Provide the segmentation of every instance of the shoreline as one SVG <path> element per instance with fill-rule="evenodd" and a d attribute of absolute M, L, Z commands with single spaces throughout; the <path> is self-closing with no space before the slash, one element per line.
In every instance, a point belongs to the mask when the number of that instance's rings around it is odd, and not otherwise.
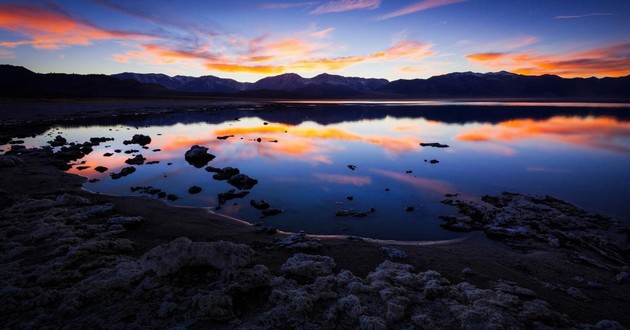
<path fill-rule="evenodd" d="M 10 326 L 24 325 L 34 317 L 28 310 L 32 301 L 25 292 L 33 292 L 46 273 L 22 279 L 20 274 L 34 272 L 32 264 L 46 268 L 53 261 L 65 263 L 73 275 L 50 280 L 56 291 L 72 289 L 59 297 L 47 292 L 52 306 L 61 302 L 68 312 L 53 314 L 56 309 L 44 303 L 40 308 L 54 310 L 38 321 L 40 326 L 48 325 L 89 326 L 98 318 L 116 329 L 135 322 L 137 326 L 159 327 L 181 325 L 193 328 L 213 327 L 230 328 L 269 324 L 259 309 L 271 313 L 276 307 L 297 308 L 290 302 L 268 300 L 272 292 L 290 292 L 302 294 L 305 286 L 314 285 L 321 276 L 336 276 L 338 298 L 310 298 L 311 306 L 306 314 L 294 313 L 303 326 L 322 324 L 318 317 L 328 302 L 341 306 L 341 300 L 351 296 L 360 298 L 364 311 L 356 314 L 340 309 L 336 315 L 353 328 L 365 320 L 384 321 L 389 326 L 417 325 L 421 313 L 431 320 L 439 301 L 453 300 L 445 308 L 475 308 L 451 297 L 462 290 L 462 283 L 468 283 L 491 301 L 498 302 L 502 293 L 516 297 L 501 310 L 487 309 L 501 316 L 511 315 L 527 326 L 539 321 L 550 327 L 580 326 L 585 323 L 595 324 L 603 319 L 614 320 L 628 328 L 630 319 L 624 307 L 630 304 L 630 282 L 615 279 L 623 265 L 612 272 L 567 258 L 577 251 L 574 247 L 550 247 L 530 241 L 493 240 L 478 232 L 443 242 L 410 242 L 282 232 L 265 232 L 264 228 L 201 208 L 169 205 L 159 200 L 140 196 L 118 196 L 89 192 L 81 187 L 82 177 L 63 172 L 55 167 L 51 157 L 42 151 L 29 151 L 21 154 L 0 156 L 0 159 L 16 159 L 12 165 L 0 167 L 0 190 L 6 199 L 0 207 L 3 260 L 2 281 L 22 290 L 3 298 L 8 299 L 0 314 L 10 319 Z M 221 241 L 247 246 L 248 262 L 221 269 L 214 260 L 202 265 L 190 260 L 166 275 L 160 277 L 161 267 L 132 280 L 114 272 L 128 262 L 138 262 L 140 269 L 148 265 L 140 263 L 153 253 L 175 246 L 175 241 L 188 249 Z M 399 302 L 412 296 L 400 295 L 397 301 L 372 302 L 380 293 L 368 290 L 376 274 L 393 274 L 392 263 L 412 266 L 414 272 L 396 267 L 396 272 L 420 276 L 418 272 L 437 271 L 440 275 L 434 279 L 441 289 L 435 291 L 436 298 L 430 298 L 429 282 L 394 285 L 412 292 L 418 285 L 427 297 L 423 302 L 432 307 L 419 313 L 419 305 Z M 549 302 L 549 320 L 523 317 L 528 305 L 539 299 Z M 303 263 L 314 267 L 314 277 L 302 269 L 295 272 L 285 265 L 299 253 L 322 257 Z M 344 269 L 361 278 L 366 291 L 348 293 L 340 278 Z M 63 231 L 77 236 L 74 243 L 60 243 L 62 239 L 32 238 L 33 233 L 40 232 L 43 219 L 50 219 L 50 237 L 63 237 Z M 216 283 L 242 285 L 236 292 L 245 292 L 249 303 L 240 303 L 241 296 Z M 384 317 L 391 305 L 405 305 L 400 317 Z M 103 301 L 88 298 L 87 284 L 100 295 L 112 294 Z M 93 260 L 99 262 L 81 271 L 75 269 L 77 260 Z M 199 296 L 203 290 L 220 291 L 204 305 Z M 121 304 L 121 309 L 106 309 L 107 316 L 93 311 L 110 303 Z M 140 216 L 144 221 L 103 225 L 114 218 L 132 220 Z M 207 305 L 225 309 L 225 314 L 217 315 L 201 310 Z M 252 276 L 269 280 L 245 288 L 246 279 Z M 50 245 L 60 249 L 51 257 L 45 257 L 41 249 Z M 181 307 L 168 308 L 164 318 L 159 315 L 164 300 Z M 367 311 L 385 307 L 381 320 L 371 319 L 378 316 Z M 140 316 L 128 322 L 124 306 Z M 57 121 L 67 116 L 67 111 L 46 118 Z M 74 305 L 67 301 L 76 290 L 79 301 Z M 83 251 L 79 259 L 69 259 L 72 252 Z M 158 299 L 145 307 L 138 305 L 146 299 Z M 102 278 L 115 279 L 120 282 L 105 285 Z M 188 315 L 184 309 L 195 309 L 198 314 Z M 276 325 L 298 322 L 290 318 Z M 59 220 L 66 226 L 56 232 Z M 181 241 L 179 237 L 187 237 L 192 243 Z M 233 271 L 232 279 L 222 277 Z M 49 206 L 28 209 L 36 204 Z M 29 124 L 21 129 L 26 135 Z M 234 252 L 243 250 L 230 245 Z M 82 232 L 96 230 L 93 235 Z M 29 118 L 36 122 L 41 118 Z"/>

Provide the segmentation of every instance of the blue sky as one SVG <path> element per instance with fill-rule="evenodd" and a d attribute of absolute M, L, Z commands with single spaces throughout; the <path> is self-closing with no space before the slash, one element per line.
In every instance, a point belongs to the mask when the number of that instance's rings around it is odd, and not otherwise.
<path fill-rule="evenodd" d="M 255 81 L 265 76 L 293 72 L 309 77 L 325 72 L 349 76 L 395 79 L 423 78 L 455 71 L 487 72 L 504 70 L 529 75 L 554 74 L 566 77 L 621 76 L 630 74 L 630 1 L 534 1 L 445 0 L 395 1 L 382 0 L 228 1 L 127 1 L 105 0 L 75 1 L 0 1 L 0 62 L 23 66 L 38 72 L 96 73 L 155 72 L 196 76 L 213 75 L 245 81 Z"/>

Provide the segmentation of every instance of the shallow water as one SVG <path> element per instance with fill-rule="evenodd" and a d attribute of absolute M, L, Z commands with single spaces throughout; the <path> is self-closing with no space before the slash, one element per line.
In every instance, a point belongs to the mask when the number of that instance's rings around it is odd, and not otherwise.
<path fill-rule="evenodd" d="M 182 197 L 172 204 L 215 208 L 217 204 L 217 194 L 234 188 L 225 181 L 214 180 L 211 173 L 187 164 L 183 154 L 194 144 L 206 146 L 217 157 L 207 165 L 215 167 L 236 167 L 249 176 L 259 181 L 244 198 L 228 201 L 218 212 L 253 222 L 260 222 L 284 230 L 323 234 L 340 234 L 403 240 L 432 240 L 453 238 L 461 235 L 440 229 L 438 216 L 452 214 L 454 210 L 440 203 L 445 194 L 460 194 L 458 198 L 477 199 L 483 195 L 509 191 L 552 196 L 569 201 L 589 210 L 605 214 L 627 223 L 630 213 L 630 119 L 628 106 L 615 107 L 573 104 L 567 106 L 536 104 L 458 104 L 433 102 L 425 104 L 319 104 L 307 103 L 259 107 L 255 105 L 242 109 L 146 116 L 103 124 L 78 127 L 54 127 L 34 138 L 25 140 L 27 145 L 42 145 L 59 133 L 74 142 L 88 141 L 90 137 L 114 137 L 114 141 L 103 143 L 82 159 L 90 169 L 78 170 L 76 166 L 69 171 L 100 181 L 84 184 L 85 189 L 97 192 L 124 195 L 140 195 L 130 190 L 131 186 L 151 186 Z M 128 165 L 123 161 L 141 153 L 148 161 L 160 161 L 156 164 L 136 166 L 137 172 L 113 181 L 109 175 Z M 249 205 L 251 199 L 268 201 L 272 208 L 283 209 L 282 214 L 261 218 L 261 212 Z M 122 143 L 134 134 L 150 135 L 152 140 L 147 149 Z M 335 216 L 341 210 L 369 211 L 372 207 L 375 211 L 362 218 Z M 102 155 L 116 149 L 139 149 L 135 154 L 115 153 L 110 158 Z M 420 142 L 436 142 L 447 144 L 448 148 L 420 147 Z M 202 187 L 201 193 L 192 195 L 187 192 L 192 185 Z M 99 164 L 110 169 L 102 174 L 93 170 Z M 235 135 L 225 140 L 216 139 L 227 135 Z"/>

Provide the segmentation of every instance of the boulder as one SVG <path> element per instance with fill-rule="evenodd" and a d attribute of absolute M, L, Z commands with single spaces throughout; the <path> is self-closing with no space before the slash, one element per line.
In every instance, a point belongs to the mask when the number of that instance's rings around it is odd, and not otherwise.
<path fill-rule="evenodd" d="M 131 140 L 127 140 L 123 141 L 123 144 L 127 145 L 132 144 L 137 144 L 143 146 L 147 145 L 147 144 L 151 143 L 151 138 L 148 136 L 140 134 L 134 134 Z"/>
<path fill-rule="evenodd" d="M 139 154 L 132 158 L 125 160 L 125 164 L 126 163 L 130 165 L 142 165 L 146 159 L 141 155 Z"/>
<path fill-rule="evenodd" d="M 197 145 L 193 145 L 185 154 L 185 160 L 190 164 L 198 168 L 204 167 L 207 163 L 215 158 L 215 156 L 207 152 L 209 148 Z"/>
<path fill-rule="evenodd" d="M 327 256 L 311 255 L 301 253 L 297 253 L 288 259 L 281 267 L 282 271 L 288 274 L 311 278 L 330 274 L 336 265 L 333 259 Z"/>
<path fill-rule="evenodd" d="M 231 177 L 228 181 L 228 183 L 241 190 L 248 190 L 252 188 L 258 183 L 258 180 L 250 178 L 250 177 L 246 175 L 241 173 L 242 174 L 237 174 Z"/>

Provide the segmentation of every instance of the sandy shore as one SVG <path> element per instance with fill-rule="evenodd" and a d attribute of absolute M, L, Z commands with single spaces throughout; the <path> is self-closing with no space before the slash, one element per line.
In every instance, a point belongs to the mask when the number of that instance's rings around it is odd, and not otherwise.
<path fill-rule="evenodd" d="M 490 238 L 481 231 L 473 231 L 463 239 L 429 244 L 382 242 L 349 237 L 314 237 L 273 232 L 197 208 L 174 207 L 152 198 L 107 196 L 81 190 L 82 178 L 62 172 L 49 151 L 22 151 L 0 157 L 0 230 L 2 256 L 0 276 L 0 317 L 7 328 L 210 328 L 317 328 L 334 326 L 341 328 L 465 328 L 502 327 L 533 328 L 546 326 L 552 328 L 630 326 L 630 281 L 626 278 L 628 270 L 628 241 L 610 229 L 593 228 L 593 232 L 615 242 L 619 249 L 599 255 L 588 245 L 564 244 L 569 239 L 561 239 L 558 244 L 541 244 L 537 238 Z M 133 113 L 159 111 L 174 104 L 158 100 L 146 109 L 139 100 L 137 108 L 121 107 L 122 101 L 75 102 L 72 107 L 42 106 L 45 110 L 11 112 L 11 105 L 3 105 L 0 115 L 9 135 L 26 134 L 34 127 L 71 118 Z M 15 107 L 36 107 L 32 103 L 20 104 Z M 615 260 L 601 256 L 615 252 Z"/>

